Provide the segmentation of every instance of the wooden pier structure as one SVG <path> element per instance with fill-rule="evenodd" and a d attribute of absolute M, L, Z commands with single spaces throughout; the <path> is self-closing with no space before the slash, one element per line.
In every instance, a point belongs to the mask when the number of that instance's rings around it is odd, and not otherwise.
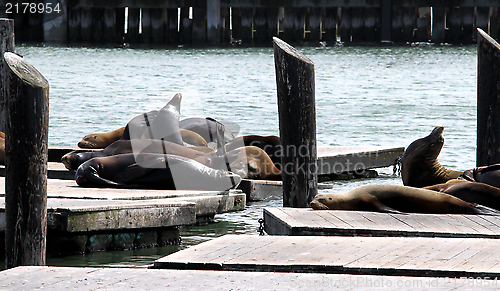
<path fill-rule="evenodd" d="M 500 238 L 500 217 L 496 216 L 484 215 L 438 214 L 422 214 L 418 213 L 398 214 L 363 211 L 352 211 L 330 210 L 318 211 L 310 209 L 280 208 L 267 208 L 263 209 L 264 229 L 268 235 L 305 235 L 346 236 L 397 237 L 442 237 L 465 238 Z"/>
<path fill-rule="evenodd" d="M 459 291 L 472 290 L 472 286 L 481 286 L 481 290 L 498 290 L 498 283 L 495 279 L 485 280 L 478 278 L 445 278 L 357 275 L 292 273 L 215 271 L 137 269 L 127 268 L 89 268 L 49 267 L 24 266 L 0 272 L 0 288 L 7 290 L 35 290 L 40 288 L 57 291 L 63 288 L 83 290 L 214 290 L 330 290 L 342 289 L 392 290 L 400 291 L 407 290 L 452 290 Z"/>
<path fill-rule="evenodd" d="M 244 210 L 246 202 L 246 195 L 239 190 L 223 191 L 179 191 L 136 189 L 84 188 L 78 186 L 74 180 L 48 179 L 47 192 L 47 252 L 52 255 L 64 255 L 116 249 L 128 249 L 175 244 L 180 242 L 179 227 L 212 221 L 215 214 L 233 211 Z M 0 180 L 0 233 L 4 232 L 6 224 L 5 205 L 5 182 L 3 176 Z"/>
<path fill-rule="evenodd" d="M 38 5 L 35 13 L 26 12 L 23 6 L 6 6 L 0 8 L 0 17 L 15 19 L 16 43 L 33 42 L 84 43 L 115 43 L 185 45 L 213 45 L 239 43 L 244 45 L 259 44 L 271 45 L 272 37 L 276 36 L 290 44 L 324 42 L 331 44 L 339 40 L 345 43 L 409 42 L 460 43 L 474 43 L 476 39 L 476 28 L 480 28 L 497 40 L 499 36 L 498 2 L 487 0 L 458 0 L 440 1 L 418 0 L 331 0 L 309 1 L 305 0 L 287 1 L 207 0 L 203 1 L 185 0 L 160 0 L 156 1 L 136 0 L 80 0 L 37 0 L 32 2 Z"/>
<path fill-rule="evenodd" d="M 500 277 L 500 256 L 496 250 L 498 243 L 498 239 L 470 238 L 448 238 L 396 237 L 392 238 L 382 237 L 341 237 L 319 236 L 267 236 L 245 235 L 226 235 L 177 252 L 155 261 L 153 268 L 166 269 L 213 270 L 224 271 L 244 271 L 346 274 L 357 275 L 371 275 L 441 277 L 457 278 L 465 277 L 494 279 Z"/>

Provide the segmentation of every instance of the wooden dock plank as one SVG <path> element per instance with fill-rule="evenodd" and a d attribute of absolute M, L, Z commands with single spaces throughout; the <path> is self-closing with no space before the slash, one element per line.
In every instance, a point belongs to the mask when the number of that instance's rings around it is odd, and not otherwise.
<path fill-rule="evenodd" d="M 122 268 L 80 268 L 58 267 L 23 266 L 0 272 L 0 288 L 4 290 L 50 290 L 77 289 L 82 291 L 91 290 L 292 290 L 342 289 L 393 290 L 420 290 L 424 289 L 441 290 L 472 290 L 467 279 L 454 278 L 450 279 L 445 278 L 359 275 L 262 272 L 203 271 L 195 270 L 165 270 Z M 496 290 L 498 286 L 490 279 L 488 286 L 483 285 L 481 290 Z"/>
<path fill-rule="evenodd" d="M 277 234 L 298 235 L 344 235 L 367 236 L 398 236 L 429 237 L 451 237 L 500 238 L 500 228 L 496 223 L 500 224 L 500 218 L 495 216 L 479 215 L 471 215 L 421 214 L 417 213 L 401 214 L 394 214 L 360 211 L 321 210 L 280 208 L 265 208 L 263 212 L 266 232 L 271 235 Z"/>
<path fill-rule="evenodd" d="M 476 265 L 474 270 L 453 269 L 462 259 L 466 260 L 475 256 L 484 251 L 494 253 L 497 249 L 496 245 L 498 241 L 494 239 L 466 238 L 415 238 L 393 237 L 351 237 L 295 236 L 257 236 L 245 235 L 245 239 L 232 235 L 227 235 L 220 238 L 216 238 L 209 243 L 202 243 L 194 249 L 186 249 L 156 261 L 153 267 L 166 269 L 179 268 L 181 262 L 184 268 L 211 267 L 221 270 L 298 272 L 323 273 L 338 273 L 384 275 L 458 277 L 464 276 L 471 277 L 491 277 L 500 276 L 500 270 L 495 269 L 500 259 L 496 256 L 480 258 L 480 265 Z M 224 245 L 230 245 L 237 250 L 233 253 L 224 252 L 224 256 L 218 256 L 214 260 L 200 261 L 200 253 L 211 253 L 214 245 L 222 251 Z M 233 242 L 236 238 L 241 247 L 236 249 Z M 253 241 L 258 241 L 258 248 Z"/>
<path fill-rule="evenodd" d="M 481 266 L 481 263 L 485 260 L 490 258 L 493 254 L 487 251 L 488 250 L 495 246 L 498 243 L 495 241 L 482 241 L 484 242 L 480 242 L 484 247 L 470 257 L 466 259 L 459 262 L 454 266 L 449 269 L 455 270 L 459 270 L 464 271 L 472 270 L 477 266 Z M 481 267 L 478 268 L 481 269 Z"/>

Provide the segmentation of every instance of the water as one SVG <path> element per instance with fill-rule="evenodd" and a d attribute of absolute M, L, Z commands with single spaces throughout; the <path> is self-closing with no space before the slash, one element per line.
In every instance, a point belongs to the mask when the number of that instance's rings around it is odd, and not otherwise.
<path fill-rule="evenodd" d="M 86 134 L 113 130 L 124 125 L 137 114 L 162 107 L 177 91 L 183 94 L 181 118 L 193 116 L 210 116 L 220 120 L 235 122 L 240 126 L 240 134 L 278 135 L 278 123 L 273 48 L 177 49 L 147 49 L 44 47 L 23 46 L 15 49 L 40 71 L 50 82 L 50 108 L 49 145 L 75 145 Z M 475 46 L 455 47 L 344 47 L 298 48 L 315 63 L 316 82 L 317 136 L 318 145 L 341 145 L 408 146 L 413 140 L 428 135 L 437 124 L 445 126 L 445 144 L 439 159 L 444 166 L 458 170 L 475 167 L 476 129 L 476 95 L 477 51 Z M 183 244 L 179 246 L 123 252 L 112 252 L 48 259 L 48 265 L 74 266 L 143 267 L 170 253 L 227 233 L 250 234 L 257 235 L 258 219 L 262 217 L 262 207 L 282 205 L 280 197 L 272 197 L 266 201 L 248 203 L 246 211 L 216 215 L 216 223 L 205 226 L 184 228 L 181 233 Z M 335 181 L 333 191 L 345 191 L 364 184 L 402 184 L 400 177 L 392 175 L 392 169 L 380 169 L 380 178 L 345 181 Z"/>

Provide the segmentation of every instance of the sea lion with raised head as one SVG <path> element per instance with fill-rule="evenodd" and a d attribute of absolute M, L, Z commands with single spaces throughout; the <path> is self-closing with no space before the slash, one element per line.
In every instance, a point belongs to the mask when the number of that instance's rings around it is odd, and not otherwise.
<path fill-rule="evenodd" d="M 227 171 L 212 169 L 192 159 L 173 155 L 153 154 L 141 154 L 136 156 L 133 154 L 122 154 L 106 157 L 99 157 L 91 159 L 87 161 L 78 167 L 75 177 L 77 184 L 82 187 L 108 187 L 143 188 L 181 190 L 199 190 L 224 191 L 236 187 L 242 179 L 239 176 L 233 173 Z"/>
<path fill-rule="evenodd" d="M 438 184 L 426 187 L 423 188 L 448 194 L 461 199 L 467 202 L 475 203 L 499 210 L 500 210 L 500 189 L 496 187 L 484 183 L 476 182 L 471 182 L 463 180 L 456 179 L 450 180 L 446 183 Z"/>
<path fill-rule="evenodd" d="M 442 134 L 444 130 L 444 126 L 436 126 L 428 136 L 416 140 L 407 147 L 402 158 L 402 169 L 401 173 L 404 186 L 410 186 L 420 188 L 437 184 L 445 183 L 447 180 L 458 178 L 462 173 L 461 171 L 457 171 L 445 168 L 439 163 L 437 158 L 444 144 L 444 138 Z"/>
<path fill-rule="evenodd" d="M 309 205 L 316 210 L 348 210 L 371 211 L 394 213 L 423 213 L 446 214 L 479 214 L 500 215 L 500 211 L 495 210 L 478 204 L 469 203 L 450 195 L 440 192 L 430 190 L 398 185 L 365 185 L 343 193 L 317 194 Z"/>

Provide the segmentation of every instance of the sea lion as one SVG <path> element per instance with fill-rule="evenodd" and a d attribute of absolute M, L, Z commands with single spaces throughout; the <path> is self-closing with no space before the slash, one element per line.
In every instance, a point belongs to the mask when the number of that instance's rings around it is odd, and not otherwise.
<path fill-rule="evenodd" d="M 254 179 L 277 180 L 281 180 L 281 173 L 274 165 L 267 154 L 261 148 L 251 147 L 243 147 L 228 152 L 226 156 L 218 156 L 215 152 L 209 153 L 203 152 L 196 150 L 198 148 L 189 148 L 168 141 L 140 139 L 138 140 L 119 140 L 102 150 L 88 151 L 74 151 L 62 156 L 61 161 L 69 171 L 76 171 L 79 166 L 85 162 L 93 158 L 133 153 L 140 154 L 151 153 L 176 155 L 192 159 L 214 169 L 219 169 L 228 170 L 227 162 L 230 169 L 239 174 L 241 178 Z"/>
<path fill-rule="evenodd" d="M 499 211 L 480 205 L 473 204 L 444 193 L 430 190 L 398 185 L 365 185 L 343 193 L 317 194 L 309 205 L 316 210 L 326 209 L 337 210 L 349 210 L 372 211 L 395 213 L 411 212 L 416 213 L 453 214 L 481 214 L 500 215 Z"/>
<path fill-rule="evenodd" d="M 78 141 L 78 147 L 82 148 L 91 149 L 97 149 L 104 148 L 122 137 L 125 127 L 120 128 L 109 132 L 100 133 L 96 133 L 85 135 L 79 143 Z"/>
<path fill-rule="evenodd" d="M 248 146 L 255 146 L 260 148 L 266 152 L 276 166 L 278 166 L 281 164 L 282 146 L 281 148 L 280 137 L 272 135 L 268 136 L 254 135 L 244 135 L 246 136 L 235 137 L 231 142 L 226 143 L 226 150 L 230 151 L 238 147 L 241 147 L 241 144 Z"/>
<path fill-rule="evenodd" d="M 192 159 L 173 155 L 153 154 L 143 154 L 136 156 L 133 154 L 122 154 L 106 157 L 99 157 L 91 159 L 87 161 L 78 167 L 75 177 L 77 184 L 82 187 L 112 187 L 164 189 L 179 190 L 199 190 L 224 191 L 236 187 L 242 179 L 239 176 L 233 173 L 227 171 L 212 169 Z"/>
<path fill-rule="evenodd" d="M 122 127 L 118 129 L 110 132 L 100 133 L 95 133 L 87 135 L 78 143 L 79 148 L 92 149 L 101 149 L 105 148 L 114 142 L 121 139 L 124 131 L 126 127 Z M 206 147 L 207 143 L 202 136 L 194 132 L 184 129 L 180 129 L 181 137 L 184 143 L 185 143 L 192 147 Z M 121 135 L 119 136 L 121 130 Z"/>
<path fill-rule="evenodd" d="M 416 140 L 407 147 L 402 158 L 402 178 L 404 186 L 411 186 L 420 188 L 437 184 L 445 183 L 448 180 L 457 178 L 463 173 L 461 172 L 445 168 L 439 163 L 437 158 L 444 144 L 444 138 L 442 134 L 444 130 L 444 126 L 436 126 L 428 136 Z"/>
<path fill-rule="evenodd" d="M 213 142 L 217 143 L 217 136 L 216 132 L 217 128 L 217 121 L 211 118 L 196 118 L 188 118 L 184 119 L 179 122 L 179 127 L 182 129 L 186 129 L 197 133 L 205 139 L 207 143 Z M 228 127 L 224 127 L 224 143 L 228 143 L 230 141 L 234 139 L 234 135 Z"/>
<path fill-rule="evenodd" d="M 143 153 L 171 154 L 181 156 L 195 160 L 209 166 L 210 164 L 208 159 L 212 158 L 206 152 L 198 151 L 196 147 L 191 148 L 167 141 L 144 139 L 136 139 L 132 140 L 120 140 L 116 141 L 102 150 L 86 151 L 74 151 L 64 155 L 61 159 L 61 161 L 69 171 L 75 171 L 83 163 L 92 158 L 99 157 L 103 157 L 121 154 L 136 153 L 136 154 Z"/>
<path fill-rule="evenodd" d="M 468 181 L 484 183 L 495 187 L 500 189 L 500 164 L 493 164 L 493 165 L 478 167 L 466 171 L 459 177 Z"/>
<path fill-rule="evenodd" d="M 487 184 L 482 183 L 478 182 L 469 182 L 464 180 L 454 179 L 444 183 L 430 186 L 423 188 L 448 194 L 461 199 L 467 202 L 475 203 L 479 204 L 499 210 L 500 210 L 500 189 Z"/>
<path fill-rule="evenodd" d="M 214 168 L 221 169 L 226 169 L 237 174 L 242 178 L 260 180 L 282 180 L 282 173 L 274 164 L 265 151 L 260 148 L 252 146 L 244 146 L 227 152 L 226 156 L 220 156 L 212 159 L 212 164 Z M 229 161 L 229 165 L 225 164 Z"/>

